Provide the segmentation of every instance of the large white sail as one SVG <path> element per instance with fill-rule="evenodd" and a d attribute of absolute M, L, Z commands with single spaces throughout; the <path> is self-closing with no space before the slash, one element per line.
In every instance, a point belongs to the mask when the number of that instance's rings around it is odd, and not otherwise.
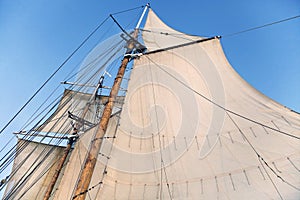
<path fill-rule="evenodd" d="M 300 176 L 298 168 L 300 148 L 299 140 L 284 133 L 288 133 L 299 137 L 300 123 L 298 114 L 273 101 L 257 91 L 248 84 L 235 72 L 226 59 L 218 38 L 208 41 L 143 56 L 135 60 L 121 117 L 114 142 L 105 139 L 101 152 L 109 157 L 107 164 L 103 162 L 105 170 L 101 179 L 93 179 L 88 193 L 92 199 L 252 199 L 299 199 Z M 150 51 L 173 46 L 201 39 L 183 34 L 168 27 L 150 10 L 143 33 L 145 45 Z"/>
<path fill-rule="evenodd" d="M 256 90 L 240 77 L 231 66 L 224 55 L 219 38 L 202 38 L 181 33 L 165 25 L 150 8 L 144 28 L 140 30 L 147 53 L 135 58 L 125 98 L 118 98 L 103 141 L 91 182 L 85 199 L 129 199 L 133 200 L 148 199 L 300 199 L 300 175 L 299 171 L 300 159 L 300 115 L 273 101 Z M 72 199 L 87 152 L 98 128 L 97 124 L 101 111 L 97 105 L 105 105 L 107 97 L 97 97 L 99 102 L 92 105 L 83 121 L 85 125 L 80 130 L 79 138 L 73 148 L 51 195 L 51 199 Z M 91 95 L 67 90 L 64 95 L 57 110 L 44 125 L 36 129 L 40 132 L 66 134 L 73 132 L 70 121 L 77 122 Z M 24 199 L 41 199 L 45 190 L 45 185 L 49 184 L 51 174 L 63 148 L 55 147 L 52 156 L 23 184 L 27 184 L 10 197 L 19 198 L 21 194 Z M 41 144 L 36 151 L 32 151 L 38 143 L 30 142 L 26 156 L 35 152 L 37 157 L 46 148 L 54 148 Z M 24 174 L 20 173 L 10 180 L 7 188 L 8 192 Z M 25 166 L 24 172 L 28 171 L 35 161 L 31 159 Z M 22 162 L 20 157 L 16 157 L 13 170 Z M 31 183 L 44 173 L 45 175 L 35 184 Z M 54 166 L 45 173 L 46 166 Z"/>

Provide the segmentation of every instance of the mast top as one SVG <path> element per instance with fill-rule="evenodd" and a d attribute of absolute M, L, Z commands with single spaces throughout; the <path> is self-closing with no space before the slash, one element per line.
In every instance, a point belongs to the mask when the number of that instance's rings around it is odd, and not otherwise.
<path fill-rule="evenodd" d="M 140 18 L 135 28 L 135 29 L 139 29 L 141 23 L 148 8 L 150 8 L 150 3 L 147 3 Z"/>

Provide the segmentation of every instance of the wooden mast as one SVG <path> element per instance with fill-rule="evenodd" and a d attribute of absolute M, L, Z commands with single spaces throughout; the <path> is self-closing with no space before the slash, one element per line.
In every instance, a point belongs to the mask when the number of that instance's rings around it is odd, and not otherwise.
<path fill-rule="evenodd" d="M 88 153 L 81 173 L 79 179 L 73 198 L 79 200 L 84 200 L 86 196 L 88 189 L 93 173 L 97 160 L 98 155 L 100 150 L 104 135 L 107 129 L 108 123 L 112 113 L 113 106 L 119 91 L 120 87 L 127 65 L 130 60 L 130 54 L 134 48 L 135 44 L 135 40 L 137 39 L 138 33 L 138 29 L 141 23 L 143 17 L 146 11 L 150 4 L 147 4 L 144 10 L 142 15 L 139 20 L 133 34 L 133 40 L 131 39 L 127 47 L 127 51 L 118 70 L 116 77 L 109 96 L 108 102 L 105 106 L 101 119 L 99 123 L 99 127 L 94 139 L 91 143 L 91 147 Z"/>
<path fill-rule="evenodd" d="M 69 137 L 69 141 L 64 151 L 62 156 L 58 162 L 58 164 L 55 171 L 53 175 L 50 183 L 48 186 L 45 194 L 43 200 L 48 200 L 58 179 L 60 173 L 67 158 L 69 154 L 73 144 L 75 140 L 74 138 L 75 138 L 81 126 L 83 126 L 83 121 L 87 113 L 90 107 L 91 103 L 96 97 L 98 89 L 100 88 L 102 84 L 101 82 L 103 79 L 103 77 L 101 77 L 100 81 L 99 81 L 93 94 L 89 100 L 86 104 L 79 120 L 74 126 L 73 132 L 71 133 L 71 137 Z"/>

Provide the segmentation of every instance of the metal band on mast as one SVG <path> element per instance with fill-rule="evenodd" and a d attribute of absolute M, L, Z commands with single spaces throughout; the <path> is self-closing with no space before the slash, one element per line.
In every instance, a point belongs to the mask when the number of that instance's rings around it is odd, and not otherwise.
<path fill-rule="evenodd" d="M 79 179 L 73 198 L 79 200 L 84 200 L 86 196 L 88 189 L 93 173 L 97 160 L 98 155 L 103 141 L 103 137 L 107 129 L 108 123 L 111 116 L 114 103 L 119 91 L 123 76 L 124 76 L 125 70 L 129 61 L 131 57 L 129 55 L 125 55 L 120 66 L 113 85 L 109 97 L 108 102 L 105 107 L 103 112 L 102 117 L 99 123 L 99 128 L 96 134 L 94 139 L 91 143 L 91 148 L 88 153 L 81 173 Z M 133 34 L 133 38 L 137 40 L 138 33 L 138 29 L 145 14 L 147 9 L 149 8 L 149 4 L 147 4 L 144 9 L 143 13 L 140 18 Z M 131 52 L 134 48 L 134 41 L 131 41 L 127 47 L 127 52 Z"/>

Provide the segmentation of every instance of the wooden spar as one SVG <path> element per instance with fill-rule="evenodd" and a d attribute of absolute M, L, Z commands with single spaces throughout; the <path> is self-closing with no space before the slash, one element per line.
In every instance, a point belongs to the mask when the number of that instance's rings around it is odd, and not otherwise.
<path fill-rule="evenodd" d="M 59 175 L 68 156 L 70 152 L 72 145 L 74 141 L 74 137 L 70 137 L 69 141 L 65 149 L 64 150 L 63 154 L 59 161 L 55 171 L 52 177 L 51 181 L 48 186 L 45 194 L 43 200 L 48 200 L 50 197 L 54 187 L 58 179 Z M 101 84 L 100 81 L 96 87 L 95 91 L 85 106 L 85 107 L 81 115 L 81 119 L 84 119 L 90 107 L 91 103 L 95 97 L 97 93 L 97 91 L 100 87 Z M 71 135 L 75 136 L 76 134 L 77 136 L 78 131 L 83 124 L 80 121 L 75 124 L 74 129 Z"/>
<path fill-rule="evenodd" d="M 122 80 L 128 63 L 130 59 L 130 55 L 126 53 L 119 68 L 110 93 L 109 97 L 108 102 L 105 106 L 101 119 L 99 123 L 99 127 L 95 136 L 91 143 L 91 147 L 88 153 L 85 161 L 84 166 L 81 172 L 79 179 L 73 198 L 79 200 L 84 200 L 86 196 L 88 189 L 95 167 L 99 153 L 103 140 L 104 135 L 107 129 L 108 123 L 111 116 L 114 103 L 119 91 Z M 138 29 L 142 19 L 146 11 L 150 4 L 147 4 L 133 34 L 133 39 L 135 40 L 130 40 L 127 49 L 127 53 L 131 53 L 134 47 L 134 43 L 137 38 L 138 34 Z"/>

